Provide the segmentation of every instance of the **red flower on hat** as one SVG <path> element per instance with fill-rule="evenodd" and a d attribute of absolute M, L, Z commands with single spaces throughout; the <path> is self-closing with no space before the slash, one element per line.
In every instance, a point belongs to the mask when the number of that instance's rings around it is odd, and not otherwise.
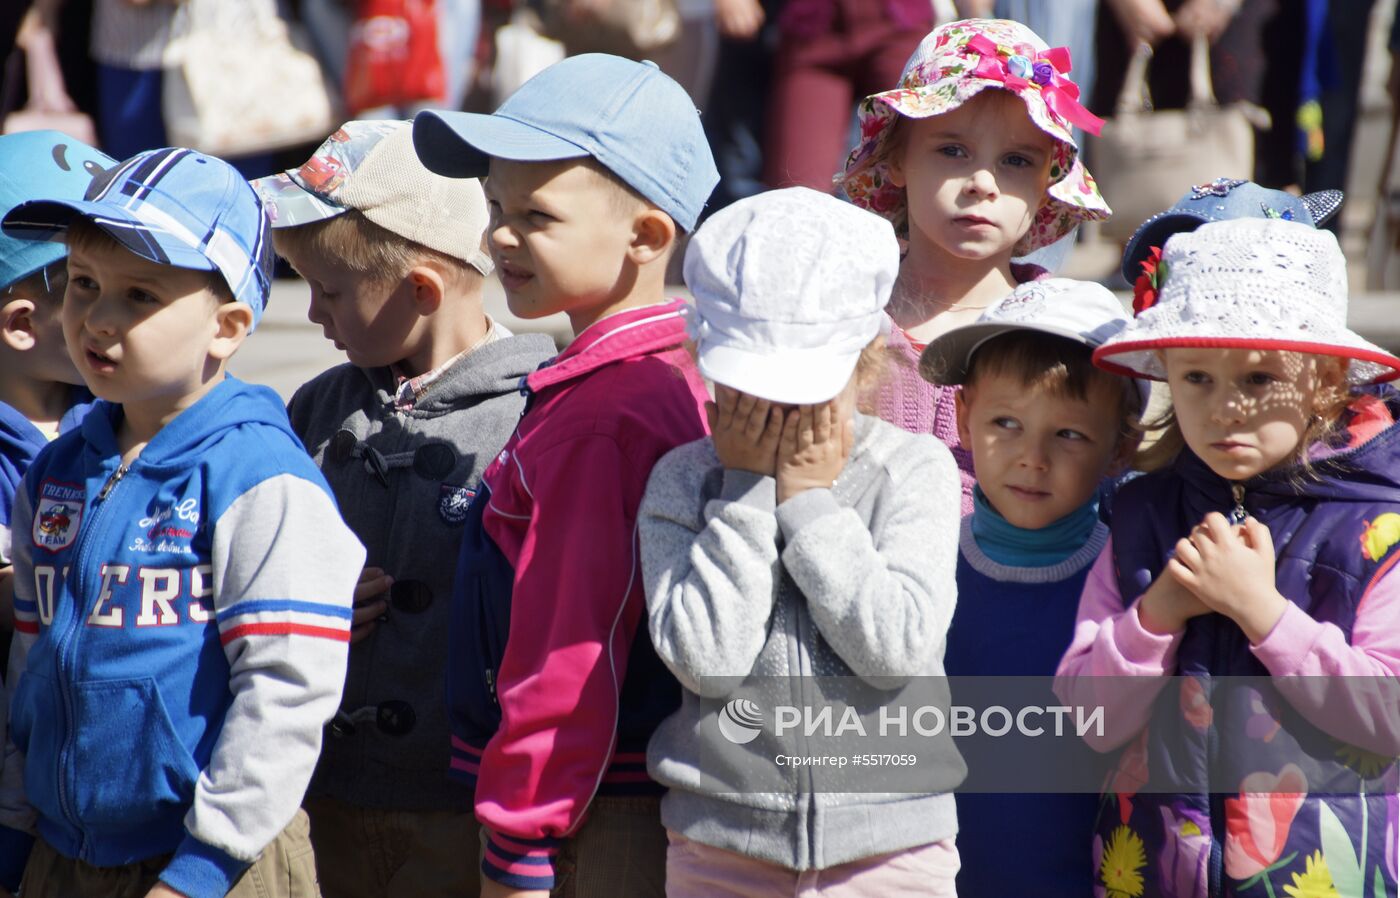
<path fill-rule="evenodd" d="M 1148 257 L 1141 262 L 1142 272 L 1134 283 L 1133 311 L 1138 315 L 1155 305 L 1161 285 L 1166 280 L 1167 266 L 1162 260 L 1162 248 L 1155 246 L 1150 249 Z"/>

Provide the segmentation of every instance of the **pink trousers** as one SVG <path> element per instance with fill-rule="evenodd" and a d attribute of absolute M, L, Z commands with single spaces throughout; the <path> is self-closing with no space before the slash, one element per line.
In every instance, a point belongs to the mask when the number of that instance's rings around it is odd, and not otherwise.
<path fill-rule="evenodd" d="M 956 896 L 955 878 L 960 866 L 958 852 L 953 839 L 855 861 L 823 870 L 793 871 L 771 863 L 697 842 L 668 830 L 666 898 L 864 898 L 888 898 L 892 896 Z"/>

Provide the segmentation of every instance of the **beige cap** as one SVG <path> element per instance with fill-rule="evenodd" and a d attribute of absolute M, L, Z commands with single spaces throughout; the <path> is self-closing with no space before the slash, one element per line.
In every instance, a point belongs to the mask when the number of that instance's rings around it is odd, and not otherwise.
<path fill-rule="evenodd" d="M 386 120 L 350 121 L 329 137 L 302 167 L 251 182 L 262 199 L 273 228 L 293 227 L 327 219 L 350 209 L 358 210 L 370 221 L 402 237 L 465 262 L 486 276 L 493 271 L 492 263 L 482 246 L 488 219 L 486 202 L 479 180 L 445 177 L 430 172 L 419 160 L 413 145 L 411 122 Z"/>

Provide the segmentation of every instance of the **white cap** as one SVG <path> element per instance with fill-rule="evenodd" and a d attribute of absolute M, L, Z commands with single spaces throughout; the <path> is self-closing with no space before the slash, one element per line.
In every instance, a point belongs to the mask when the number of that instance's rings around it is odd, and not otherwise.
<path fill-rule="evenodd" d="M 306 163 L 298 168 L 251 182 L 263 201 L 273 228 L 293 227 L 327 219 L 355 208 L 370 221 L 401 237 L 460 260 L 488 276 L 494 267 L 482 244 L 489 215 L 479 180 L 445 177 L 429 171 L 418 158 L 413 145 L 411 122 L 386 120 L 349 121 L 327 139 Z"/>
<path fill-rule="evenodd" d="M 710 380 L 771 401 L 789 404 L 814 404 L 831 400 L 848 384 L 863 349 L 881 332 L 884 313 L 899 267 L 899 246 L 889 221 L 808 187 L 765 192 L 739 201 L 717 212 L 696 231 L 686 251 L 683 274 L 695 300 L 688 314 L 690 334 L 697 344 L 699 371 Z"/>
<path fill-rule="evenodd" d="M 927 380 L 944 386 L 965 383 L 973 354 L 987 341 L 1010 331 L 1031 330 L 1069 339 L 1082 344 L 1092 351 L 1122 330 L 1129 323 L 1123 306 L 1111 291 L 1099 284 L 1065 278 L 1051 278 L 1021 283 L 1012 292 L 986 309 L 976 322 L 949 330 L 929 343 L 920 358 L 920 373 Z"/>

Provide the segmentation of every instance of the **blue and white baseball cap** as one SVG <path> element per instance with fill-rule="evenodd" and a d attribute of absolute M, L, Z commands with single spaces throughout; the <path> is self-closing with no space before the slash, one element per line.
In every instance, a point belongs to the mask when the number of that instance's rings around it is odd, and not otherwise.
<path fill-rule="evenodd" d="M 6 214 L 0 224 L 6 234 L 22 239 L 61 241 L 73 220 L 85 217 L 132 252 L 150 261 L 179 268 L 220 272 L 236 299 L 251 306 L 256 327 L 269 296 L 274 255 L 269 236 L 269 224 L 256 192 L 237 170 L 223 160 L 184 148 L 165 148 L 139 153 L 93 181 L 83 200 L 42 200 L 23 203 Z"/>
<path fill-rule="evenodd" d="M 20 204 L 37 199 L 82 200 L 93 180 L 103 176 L 118 164 L 111 157 L 80 141 L 58 131 L 42 130 L 0 136 L 0 217 Z M 0 234 L 0 287 L 8 286 L 64 258 L 68 251 L 62 243 L 40 242 Z"/>
<path fill-rule="evenodd" d="M 612 55 L 594 53 L 570 57 L 547 68 L 526 82 L 491 115 L 430 110 L 418 114 L 414 122 L 414 146 L 427 169 L 449 177 L 481 178 L 487 175 L 491 156 L 525 163 L 591 157 L 668 215 L 684 230 L 693 232 L 703 206 L 720 179 L 694 103 L 683 88 L 651 62 L 637 62 Z"/>
<path fill-rule="evenodd" d="M 1148 258 L 1152 247 L 1164 248 L 1167 240 L 1175 233 L 1192 231 L 1208 222 L 1241 219 L 1278 219 L 1319 227 L 1335 215 L 1343 203 L 1344 195 L 1340 190 L 1324 190 L 1298 196 L 1279 190 L 1267 188 L 1251 181 L 1219 177 L 1209 183 L 1193 186 L 1170 208 L 1149 218 L 1138 227 L 1126 245 L 1122 261 L 1122 275 L 1132 285 L 1141 273 L 1141 263 Z"/>

